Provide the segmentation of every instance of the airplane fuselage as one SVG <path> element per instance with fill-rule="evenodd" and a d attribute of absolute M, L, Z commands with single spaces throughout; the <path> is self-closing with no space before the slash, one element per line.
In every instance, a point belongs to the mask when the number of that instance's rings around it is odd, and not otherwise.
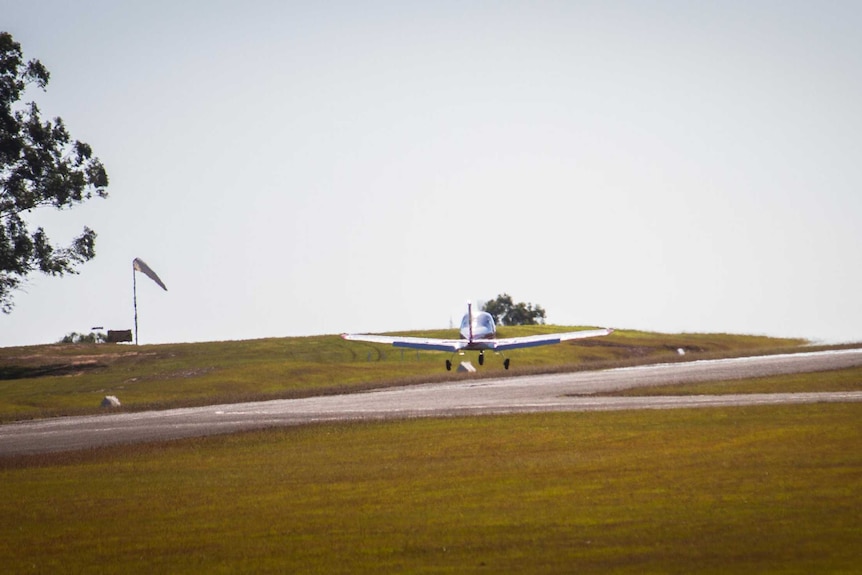
<path fill-rule="evenodd" d="M 483 311 L 474 314 L 472 308 L 472 304 L 468 303 L 468 312 L 462 318 L 460 329 L 460 335 L 462 339 L 466 339 L 468 343 L 464 349 L 473 350 L 482 350 L 491 348 L 487 342 L 482 341 L 496 338 L 496 331 L 495 322 L 492 316 L 488 313 Z"/>

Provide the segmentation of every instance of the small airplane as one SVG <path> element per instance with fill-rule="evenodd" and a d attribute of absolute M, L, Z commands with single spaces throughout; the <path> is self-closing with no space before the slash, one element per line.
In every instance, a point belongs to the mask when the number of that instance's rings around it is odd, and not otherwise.
<path fill-rule="evenodd" d="M 342 339 L 385 344 L 390 344 L 395 347 L 421 350 L 448 351 L 454 354 L 466 350 L 479 352 L 478 361 L 480 366 L 484 364 L 484 354 L 486 350 L 501 353 L 507 350 L 555 344 L 565 341 L 609 335 L 614 330 L 609 328 L 506 338 L 497 338 L 495 322 L 491 314 L 483 311 L 473 315 L 472 304 L 468 302 L 468 310 L 462 319 L 460 329 L 460 339 L 446 339 L 364 334 L 342 334 Z M 446 371 L 452 370 L 452 359 L 446 359 Z M 510 359 L 505 357 L 503 365 L 508 371 L 510 364 Z"/>

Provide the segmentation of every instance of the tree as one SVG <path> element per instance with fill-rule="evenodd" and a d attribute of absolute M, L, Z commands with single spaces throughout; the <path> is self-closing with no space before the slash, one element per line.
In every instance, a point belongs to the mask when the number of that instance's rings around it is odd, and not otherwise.
<path fill-rule="evenodd" d="M 18 104 L 26 88 L 34 84 L 44 90 L 51 75 L 38 59 L 24 63 L 20 44 L 7 32 L 0 32 L 0 308 L 5 313 L 11 312 L 13 292 L 31 272 L 36 271 L 55 276 L 77 273 L 76 266 L 94 258 L 96 233 L 88 227 L 66 247 L 54 247 L 42 227 L 31 230 L 24 216 L 39 208 L 52 207 L 59 210 L 70 208 L 95 196 L 107 198 L 108 176 L 100 160 L 94 156 L 89 145 L 71 138 L 61 118 L 43 122 L 36 103 Z"/>
<path fill-rule="evenodd" d="M 543 324 L 545 320 L 546 314 L 545 310 L 540 306 L 522 302 L 515 304 L 510 295 L 504 293 L 497 296 L 497 298 L 487 302 L 483 305 L 482 310 L 492 315 L 496 323 L 502 325 L 528 325 Z"/>

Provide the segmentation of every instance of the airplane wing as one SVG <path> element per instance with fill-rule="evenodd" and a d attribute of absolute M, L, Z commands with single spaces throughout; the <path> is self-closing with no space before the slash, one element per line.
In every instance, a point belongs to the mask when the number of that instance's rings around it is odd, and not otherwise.
<path fill-rule="evenodd" d="M 396 347 L 423 350 L 456 352 L 466 347 L 468 343 L 466 340 L 454 339 L 453 340 L 430 338 L 422 338 L 402 336 L 389 336 L 362 334 L 342 334 L 341 337 L 347 340 L 386 344 Z"/>
<path fill-rule="evenodd" d="M 602 329 L 546 334 L 531 336 L 504 338 L 500 338 L 492 341 L 494 342 L 491 348 L 496 351 L 503 351 L 513 349 L 534 347 L 559 343 L 563 341 L 603 336 L 609 335 L 614 330 L 609 328 Z"/>
<path fill-rule="evenodd" d="M 614 330 L 610 329 L 597 329 L 519 337 L 475 340 L 471 343 L 463 339 L 448 339 L 422 338 L 403 336 L 388 336 L 364 334 L 341 334 L 343 339 L 355 341 L 361 341 L 391 345 L 395 347 L 424 350 L 456 352 L 463 349 L 503 351 L 513 349 L 534 347 L 559 343 L 563 341 L 609 335 Z"/>

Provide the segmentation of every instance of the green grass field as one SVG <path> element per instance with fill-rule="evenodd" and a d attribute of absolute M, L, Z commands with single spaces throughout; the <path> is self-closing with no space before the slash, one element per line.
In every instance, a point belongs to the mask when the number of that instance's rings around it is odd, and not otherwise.
<path fill-rule="evenodd" d="M 313 425 L 199 439 L 38 456 L 0 458 L 0 565 L 3 573 L 372 573 L 670 573 L 853 573 L 862 566 L 862 403 L 681 410 L 543 414 Z M 159 346 L 48 346 L 0 349 L 0 419 L 90 412 L 106 393 L 119 395 L 129 409 L 339 392 L 398 383 L 465 377 L 441 371 L 444 354 L 401 355 L 391 349 L 327 337 Z M 560 345 L 512 355 L 516 372 L 584 369 L 800 349 L 801 341 L 726 335 L 672 335 L 620 332 L 584 345 Z M 652 389 L 638 393 L 722 393 L 862 389 L 862 369 Z M 489 360 L 487 372 L 503 376 L 499 361 Z"/>
<path fill-rule="evenodd" d="M 234 573 L 390 573 L 394 572 L 519 573 L 697 572 L 702 573 L 852 573 L 862 565 L 862 451 L 862 404 L 817 404 L 785 407 L 552 414 L 320 425 L 81 453 L 0 460 L 0 561 L 6 573 Z"/>

